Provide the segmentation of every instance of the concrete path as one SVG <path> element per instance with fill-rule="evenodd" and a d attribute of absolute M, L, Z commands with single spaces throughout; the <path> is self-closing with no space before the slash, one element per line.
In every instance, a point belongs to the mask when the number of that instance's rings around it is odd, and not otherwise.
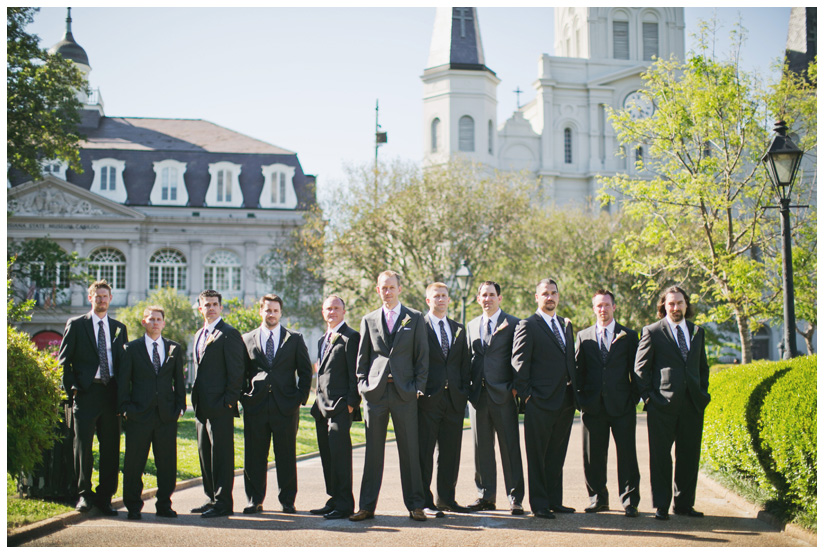
<path fill-rule="evenodd" d="M 173 497 L 173 505 L 181 517 L 173 521 L 155 518 L 153 499 L 146 502 L 142 521 L 128 521 L 123 508 L 117 518 L 89 517 L 48 535 L 22 544 L 30 546 L 281 546 L 311 547 L 326 546 L 502 547 L 525 546 L 564 546 L 587 547 L 612 546 L 694 546 L 698 547 L 747 546 L 767 547 L 816 545 L 815 535 L 782 533 L 756 517 L 758 511 L 704 477 L 700 477 L 696 508 L 707 515 L 701 519 L 671 515 L 671 521 L 655 521 L 651 507 L 645 416 L 638 417 L 637 442 L 642 477 L 640 518 L 632 519 L 624 516 L 617 494 L 615 453 L 611 444 L 608 487 L 612 496 L 610 512 L 591 515 L 582 512 L 588 502 L 583 477 L 580 419 L 575 421 L 565 466 L 565 504 L 574 507 L 578 512 L 549 521 L 527 516 L 511 517 L 505 495 L 498 491 L 497 510 L 465 515 L 447 513 L 446 517 L 420 523 L 410 520 L 402 502 L 397 453 L 394 442 L 387 446 L 383 485 L 375 519 L 357 524 L 346 520 L 328 521 L 307 511 L 326 502 L 320 459 L 314 456 L 298 463 L 299 492 L 296 502 L 298 514 L 282 514 L 277 499 L 277 484 L 274 470 L 269 471 L 268 494 L 262 514 L 248 516 L 241 513 L 246 503 L 242 476 L 235 477 L 235 516 L 206 520 L 188 511 L 206 501 L 200 486 L 178 490 Z M 469 429 L 464 433 L 457 499 L 465 505 L 475 500 L 472 436 Z M 354 449 L 354 491 L 357 505 L 364 453 L 364 447 Z M 500 488 L 504 481 L 497 452 Z M 524 506 L 529 510 L 529 499 L 525 497 Z"/>

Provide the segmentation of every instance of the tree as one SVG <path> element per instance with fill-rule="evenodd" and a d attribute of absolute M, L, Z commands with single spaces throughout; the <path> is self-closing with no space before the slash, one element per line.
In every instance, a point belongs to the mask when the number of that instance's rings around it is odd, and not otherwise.
<path fill-rule="evenodd" d="M 51 55 L 38 46 L 38 37 L 25 31 L 26 25 L 30 24 L 39 8 L 23 7 L 8 7 L 7 12 L 7 161 L 10 166 L 35 178 L 42 176 L 40 160 L 60 159 L 68 162 L 73 171 L 81 172 L 78 142 L 81 138 L 77 130 L 80 119 L 81 104 L 77 98 L 77 91 L 86 89 L 87 84 L 81 72 L 73 63 L 59 55 Z"/>
<path fill-rule="evenodd" d="M 173 288 L 162 288 L 154 291 L 145 299 L 133 305 L 120 308 L 117 312 L 117 319 L 126 325 L 129 336 L 133 338 L 141 337 L 145 332 L 141 322 L 145 308 L 152 305 L 158 305 L 164 309 L 166 325 L 163 331 L 163 336 L 180 343 L 185 351 L 195 333 L 202 324 L 202 320 L 187 296 L 180 293 Z"/>
<path fill-rule="evenodd" d="M 254 306 L 246 307 L 241 299 L 235 298 L 223 300 L 223 306 L 222 319 L 235 328 L 242 334 L 246 333 L 260 326 L 261 322 L 260 311 L 257 302 Z"/>
<path fill-rule="evenodd" d="M 15 289 L 14 295 L 20 299 L 32 299 L 46 308 L 65 302 L 64 292 L 72 284 L 85 284 L 91 281 L 91 276 L 82 269 L 88 260 L 80 257 L 76 252 L 67 252 L 47 236 L 11 243 L 8 248 L 9 260 L 14 259 L 11 269 L 12 284 Z"/>
<path fill-rule="evenodd" d="M 701 317 L 719 322 L 736 319 L 743 363 L 751 361 L 751 334 L 769 314 L 765 289 L 769 271 L 763 254 L 779 241 L 775 215 L 766 215 L 766 209 L 774 202 L 768 177 L 758 161 L 768 145 L 771 108 L 777 106 L 777 93 L 740 68 L 736 56 L 722 62 L 706 55 L 710 47 L 704 41 L 696 53 L 683 64 L 673 60 L 658 60 L 643 76 L 644 90 L 656 107 L 652 117 L 635 121 L 627 111 L 610 113 L 620 142 L 627 150 L 641 145 L 646 152 L 634 175 L 620 175 L 600 180 L 605 187 L 603 200 L 622 199 L 623 210 L 631 220 L 642 224 L 641 231 L 627 232 L 617 251 L 624 269 L 640 274 L 640 287 L 649 287 L 665 273 L 675 277 L 674 281 L 694 279 L 701 299 L 709 303 L 709 311 Z M 798 81 L 787 81 L 787 96 L 815 96 L 815 86 Z M 808 106 L 785 104 L 785 121 L 805 120 Z M 802 186 L 794 191 L 798 198 L 806 194 Z"/>

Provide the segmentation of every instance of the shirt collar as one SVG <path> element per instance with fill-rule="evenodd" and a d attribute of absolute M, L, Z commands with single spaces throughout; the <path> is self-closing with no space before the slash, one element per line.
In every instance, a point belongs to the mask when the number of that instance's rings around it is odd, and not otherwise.
<path fill-rule="evenodd" d="M 607 329 L 610 336 L 614 335 L 614 329 L 615 331 L 616 322 L 614 318 L 605 328 L 600 323 L 596 322 L 597 333 L 599 336 L 603 335 L 605 329 Z"/>
<path fill-rule="evenodd" d="M 222 319 L 222 317 L 218 317 L 215 321 L 210 324 L 205 323 L 205 327 L 210 333 L 214 330 L 216 326 Z"/>
<path fill-rule="evenodd" d="M 265 340 L 269 338 L 270 332 L 274 333 L 274 340 L 278 341 L 276 340 L 280 337 L 281 327 L 280 322 L 275 328 L 271 330 L 263 324 L 260 327 L 261 331 L 261 335 Z"/>
<path fill-rule="evenodd" d="M 147 348 L 150 353 L 152 352 L 154 342 L 158 342 L 158 347 L 159 353 L 164 353 L 164 344 L 162 336 L 159 336 L 157 340 L 152 340 L 148 334 L 144 334 L 145 342 Z"/>
<path fill-rule="evenodd" d="M 328 329 L 325 334 L 326 335 L 330 334 L 331 333 L 335 333 L 346 323 L 343 319 L 336 327 L 330 330 Z"/>
<path fill-rule="evenodd" d="M 674 323 L 669 316 L 666 316 L 666 319 L 670 327 L 675 340 L 676 338 L 676 328 L 681 327 L 686 338 L 688 337 L 688 329 L 686 320 L 684 319 L 678 324 Z"/>
<path fill-rule="evenodd" d="M 450 328 L 446 315 L 442 318 L 436 317 L 431 310 L 428 314 L 435 330 L 439 329 L 438 323 L 443 321 L 445 328 L 449 330 Z"/>
<path fill-rule="evenodd" d="M 396 318 L 400 315 L 401 311 L 401 304 L 400 302 L 392 309 L 388 309 L 385 307 L 381 307 L 384 312 L 385 316 L 389 312 L 393 312 Z"/>
<path fill-rule="evenodd" d="M 485 315 L 487 314 L 482 314 L 482 322 L 485 326 L 488 319 L 489 320 L 490 320 L 494 322 L 494 323 L 499 321 L 498 320 L 502 311 L 500 308 L 489 318 Z"/>
<path fill-rule="evenodd" d="M 99 325 L 100 321 L 104 322 L 104 328 L 108 329 L 108 313 L 102 318 L 98 317 L 96 313 L 92 312 L 91 311 L 92 319 L 92 323 L 96 329 Z"/>

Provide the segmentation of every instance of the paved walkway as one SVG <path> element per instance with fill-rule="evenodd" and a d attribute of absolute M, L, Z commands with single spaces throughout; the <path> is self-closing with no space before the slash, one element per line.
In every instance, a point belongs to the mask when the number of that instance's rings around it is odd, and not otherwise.
<path fill-rule="evenodd" d="M 181 516 L 173 521 L 155 518 L 153 499 L 146 502 L 143 521 L 128 521 L 123 508 L 117 518 L 90 517 L 50 534 L 23 544 L 31 546 L 284 546 L 308 547 L 329 546 L 398 546 L 433 547 L 456 546 L 473 547 L 554 546 L 596 547 L 603 546 L 700 546 L 704 547 L 745 546 L 771 547 L 816 545 L 814 536 L 803 539 L 779 531 L 755 517 L 757 512 L 706 478 L 699 479 L 696 508 L 707 515 L 702 519 L 674 516 L 667 522 L 655 521 L 651 507 L 645 418 L 638 418 L 637 437 L 640 469 L 642 473 L 640 518 L 632 519 L 624 517 L 617 493 L 615 456 L 611 445 L 608 472 L 612 511 L 593 515 L 582 513 L 588 501 L 584 485 L 581 449 L 581 425 L 579 419 L 575 421 L 565 466 L 565 504 L 575 508 L 578 512 L 549 521 L 527 516 L 513 517 L 509 513 L 505 495 L 498 491 L 497 510 L 465 515 L 452 514 L 420 524 L 409 518 L 402 502 L 397 454 L 394 444 L 388 445 L 383 484 L 375 520 L 358 523 L 343 520 L 331 521 L 309 514 L 309 509 L 320 507 L 326 502 L 320 459 L 314 456 L 298 463 L 299 490 L 296 502 L 298 514 L 282 514 L 277 499 L 277 484 L 274 470 L 269 471 L 268 494 L 263 513 L 250 516 L 240 513 L 246 503 L 241 476 L 236 477 L 234 491 L 236 515 L 227 518 L 205 519 L 189 514 L 190 510 L 206 500 L 200 486 L 178 490 L 173 496 L 173 505 Z M 457 498 L 462 505 L 475 501 L 472 437 L 470 429 L 464 433 Z M 354 490 L 357 504 L 364 453 L 363 447 L 354 450 Z M 499 485 L 504 484 L 499 460 Z M 524 499 L 525 508 L 529 508 L 529 499 Z"/>

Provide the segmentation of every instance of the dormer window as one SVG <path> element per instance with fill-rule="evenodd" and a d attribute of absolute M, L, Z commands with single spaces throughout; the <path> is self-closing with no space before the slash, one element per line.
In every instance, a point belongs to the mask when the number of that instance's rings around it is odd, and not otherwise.
<path fill-rule="evenodd" d="M 59 160 L 49 160 L 47 161 L 42 161 L 41 164 L 43 173 L 47 175 L 52 175 L 66 181 L 66 173 L 69 165 L 64 162 Z"/>
<path fill-rule="evenodd" d="M 295 208 L 297 205 L 297 199 L 293 185 L 293 179 L 295 172 L 295 167 L 283 164 L 273 164 L 262 167 L 262 173 L 264 177 L 264 184 L 259 201 L 260 208 Z"/>
<path fill-rule="evenodd" d="M 241 207 L 243 200 L 241 190 L 239 184 L 239 176 L 241 172 L 241 165 L 228 162 L 217 162 L 219 163 L 209 164 L 209 172 L 211 176 L 210 184 L 206 194 L 205 203 L 206 206 L 216 206 Z"/>
<path fill-rule="evenodd" d="M 155 180 L 152 191 L 150 195 L 150 202 L 154 205 L 185 206 L 188 202 L 188 194 L 184 180 L 187 164 L 174 160 L 164 160 L 153 164 L 155 175 Z"/>
<path fill-rule="evenodd" d="M 127 197 L 127 193 L 123 179 L 123 174 L 125 167 L 125 161 L 108 158 L 92 161 L 92 168 L 94 172 L 94 176 L 91 191 L 99 194 L 113 201 L 121 203 L 125 203 Z"/>

